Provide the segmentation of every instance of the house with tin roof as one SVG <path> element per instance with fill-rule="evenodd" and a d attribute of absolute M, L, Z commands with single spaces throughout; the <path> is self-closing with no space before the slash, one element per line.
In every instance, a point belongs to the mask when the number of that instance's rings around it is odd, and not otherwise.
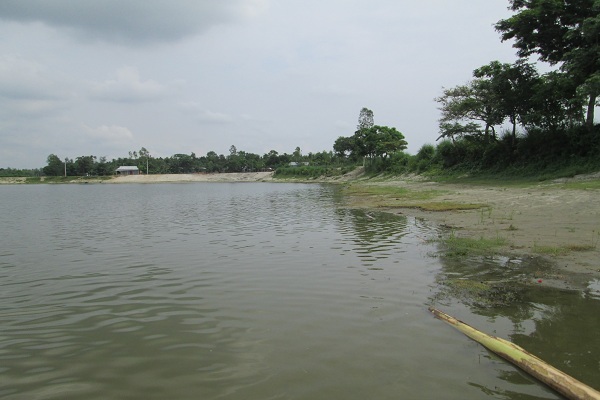
<path fill-rule="evenodd" d="M 139 170 L 137 166 L 119 166 L 114 172 L 118 175 L 139 175 Z"/>

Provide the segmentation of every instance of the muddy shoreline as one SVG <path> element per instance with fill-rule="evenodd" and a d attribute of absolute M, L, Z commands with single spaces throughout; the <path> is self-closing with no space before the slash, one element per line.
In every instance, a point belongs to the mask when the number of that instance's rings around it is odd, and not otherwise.
<path fill-rule="evenodd" d="M 248 172 L 246 173 L 225 173 L 195 174 L 171 174 L 149 175 L 133 175 L 116 177 L 106 182 L 118 184 L 123 183 L 160 183 L 209 182 L 260 182 L 273 180 L 273 172 Z"/>
<path fill-rule="evenodd" d="M 388 212 L 420 218 L 445 227 L 455 235 L 475 239 L 506 238 L 506 245 L 497 250 L 501 254 L 522 259 L 535 258 L 552 267 L 553 273 L 541 277 L 547 285 L 558 287 L 577 287 L 579 282 L 584 283 L 594 279 L 600 280 L 600 205 L 599 190 L 571 188 L 567 184 L 579 178 L 574 179 L 541 183 L 524 187 L 452 184 L 406 179 L 399 179 L 368 183 L 372 185 L 395 186 L 415 191 L 439 191 L 440 195 L 434 201 L 456 204 L 482 204 L 481 208 L 469 210 L 447 211 L 427 211 L 412 207 L 382 208 Z"/>

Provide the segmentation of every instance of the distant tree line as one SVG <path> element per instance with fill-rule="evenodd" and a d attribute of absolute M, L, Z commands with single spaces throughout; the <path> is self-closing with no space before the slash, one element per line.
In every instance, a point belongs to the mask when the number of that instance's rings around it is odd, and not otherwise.
<path fill-rule="evenodd" d="M 246 152 L 238 149 L 232 144 L 228 155 L 218 154 L 211 150 L 204 156 L 198 156 L 194 153 L 189 154 L 175 154 L 170 157 L 152 157 L 148 151 L 143 147 L 138 151 L 130 151 L 127 157 L 116 158 L 109 161 L 106 157 L 88 156 L 80 156 L 73 159 L 67 158 L 63 159 L 52 153 L 47 158 L 47 165 L 41 169 L 45 176 L 106 176 L 115 174 L 115 170 L 120 166 L 137 166 L 142 173 L 159 174 L 205 173 L 249 172 L 273 170 L 293 162 L 314 164 L 324 166 L 332 165 L 339 161 L 332 151 L 326 152 L 310 153 L 303 155 L 299 146 L 290 154 L 285 153 L 281 154 L 274 150 L 262 155 Z"/>
<path fill-rule="evenodd" d="M 43 173 L 41 169 L 27 169 L 5 168 L 0 168 L 0 177 L 32 177 L 41 176 Z"/>
<path fill-rule="evenodd" d="M 377 160 L 385 163 L 391 160 L 392 155 L 405 149 L 407 144 L 403 135 L 394 128 L 375 125 L 373 121 L 373 111 L 363 107 L 359 116 L 359 124 L 354 135 L 348 138 L 339 138 L 334 145 L 334 151 L 325 151 L 303 154 L 299 146 L 291 153 L 282 153 L 272 150 L 265 154 L 260 155 L 240 150 L 233 144 L 229 149 L 229 154 L 225 155 L 210 151 L 205 156 L 198 156 L 194 153 L 186 154 L 175 154 L 170 157 L 152 157 L 147 149 L 143 147 L 138 151 L 129 151 L 128 156 L 109 160 L 105 157 L 98 157 L 93 155 L 62 159 L 54 153 L 47 156 L 47 165 L 40 170 L 45 176 L 105 176 L 114 175 L 118 166 L 137 166 L 141 173 L 159 174 L 206 173 L 247 172 L 264 171 L 277 171 L 279 175 L 308 176 L 332 175 L 346 172 L 359 164 L 368 162 L 369 166 L 375 165 Z"/>

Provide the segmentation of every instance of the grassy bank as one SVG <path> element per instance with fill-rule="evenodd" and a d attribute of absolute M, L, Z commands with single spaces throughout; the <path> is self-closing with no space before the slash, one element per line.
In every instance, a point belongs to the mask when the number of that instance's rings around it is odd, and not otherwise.
<path fill-rule="evenodd" d="M 443 196 L 449 192 L 445 190 L 419 189 L 410 189 L 402 186 L 361 183 L 347 184 L 342 191 L 347 195 L 353 198 L 352 202 L 354 206 L 360 207 L 381 208 L 391 209 L 398 208 L 412 208 L 427 211 L 451 211 L 479 209 L 487 205 L 480 203 L 466 203 L 462 202 L 444 201 Z"/>

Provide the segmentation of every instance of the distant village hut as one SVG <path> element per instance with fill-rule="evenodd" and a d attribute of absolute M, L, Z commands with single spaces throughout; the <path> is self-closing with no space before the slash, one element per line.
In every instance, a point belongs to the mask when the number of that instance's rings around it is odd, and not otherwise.
<path fill-rule="evenodd" d="M 117 175 L 139 175 L 139 170 L 137 166 L 120 166 L 115 171 Z"/>

